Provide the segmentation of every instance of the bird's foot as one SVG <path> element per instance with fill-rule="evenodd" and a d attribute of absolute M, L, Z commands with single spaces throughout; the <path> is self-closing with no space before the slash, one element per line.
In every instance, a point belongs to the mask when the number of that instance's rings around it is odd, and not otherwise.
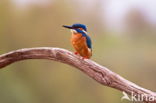
<path fill-rule="evenodd" d="M 74 52 L 75 55 L 78 55 L 78 52 Z"/>
<path fill-rule="evenodd" d="M 82 57 L 83 60 L 88 59 L 90 58 L 87 57 Z"/>

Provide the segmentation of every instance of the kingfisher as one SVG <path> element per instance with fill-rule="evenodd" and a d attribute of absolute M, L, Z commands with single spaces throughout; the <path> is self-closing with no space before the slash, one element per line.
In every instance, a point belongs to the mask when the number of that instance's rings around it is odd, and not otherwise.
<path fill-rule="evenodd" d="M 89 59 L 92 55 L 92 44 L 91 39 L 88 34 L 87 31 L 87 27 L 83 24 L 74 24 L 70 26 L 64 25 L 62 26 L 69 29 L 70 29 L 72 34 L 71 39 L 71 43 L 75 50 L 76 50 L 75 54 L 78 55 L 82 56 L 84 60 L 85 59 Z"/>

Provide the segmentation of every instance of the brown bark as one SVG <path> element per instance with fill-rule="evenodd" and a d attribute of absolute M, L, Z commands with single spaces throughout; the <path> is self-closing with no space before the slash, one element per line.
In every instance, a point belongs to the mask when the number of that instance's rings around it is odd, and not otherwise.
<path fill-rule="evenodd" d="M 100 65 L 93 61 L 89 59 L 84 59 L 84 60 L 79 56 L 78 56 L 67 50 L 59 48 L 41 47 L 38 48 L 29 48 L 21 49 L 4 54 L 0 55 L 0 68 L 2 68 L 12 63 L 23 60 L 30 59 L 45 59 L 52 60 L 64 63 L 72 66 L 80 70 L 95 80 L 103 85 L 117 89 L 121 91 L 123 91 L 130 95 L 131 95 L 132 91 L 134 93 L 133 95 L 147 95 L 149 99 L 152 95 L 155 99 L 154 101 L 147 101 L 145 97 L 144 100 L 147 103 L 156 103 L 156 93 L 149 90 L 143 88 L 125 79 L 119 75 L 111 71 L 105 67 Z"/>

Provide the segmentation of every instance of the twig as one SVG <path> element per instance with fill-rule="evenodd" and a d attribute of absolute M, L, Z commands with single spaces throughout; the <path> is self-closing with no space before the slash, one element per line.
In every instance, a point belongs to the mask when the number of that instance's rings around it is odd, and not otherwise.
<path fill-rule="evenodd" d="M 39 48 L 29 48 L 21 49 L 14 51 L 1 55 L 0 56 L 0 68 L 2 68 L 12 63 L 23 60 L 30 59 L 47 59 L 56 61 L 71 65 L 82 71 L 89 76 L 95 80 L 103 85 L 117 89 L 121 91 L 123 91 L 130 95 L 132 95 L 132 91 L 134 96 L 135 94 L 138 99 L 137 95 L 146 95 L 147 97 L 143 97 L 143 100 L 147 103 L 156 103 L 156 93 L 138 86 L 138 85 L 135 84 L 125 79 L 119 75 L 111 71 L 105 67 L 100 65 L 93 61 L 88 59 L 83 60 L 81 57 L 74 54 L 67 50 L 59 48 L 41 47 L 37 47 Z M 154 101 L 149 101 L 149 98 L 154 98 Z M 147 99 L 148 98 L 148 101 Z"/>

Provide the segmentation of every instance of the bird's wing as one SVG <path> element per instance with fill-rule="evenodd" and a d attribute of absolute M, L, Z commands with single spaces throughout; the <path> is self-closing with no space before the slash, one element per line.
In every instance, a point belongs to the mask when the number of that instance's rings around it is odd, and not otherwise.
<path fill-rule="evenodd" d="M 86 39 L 86 40 L 88 48 L 92 49 L 92 43 L 90 38 L 87 34 Z"/>
<path fill-rule="evenodd" d="M 86 43 L 88 48 L 92 49 L 92 45 L 91 38 L 84 32 L 78 29 L 76 29 L 77 32 L 82 34 L 82 36 L 86 38 Z"/>

